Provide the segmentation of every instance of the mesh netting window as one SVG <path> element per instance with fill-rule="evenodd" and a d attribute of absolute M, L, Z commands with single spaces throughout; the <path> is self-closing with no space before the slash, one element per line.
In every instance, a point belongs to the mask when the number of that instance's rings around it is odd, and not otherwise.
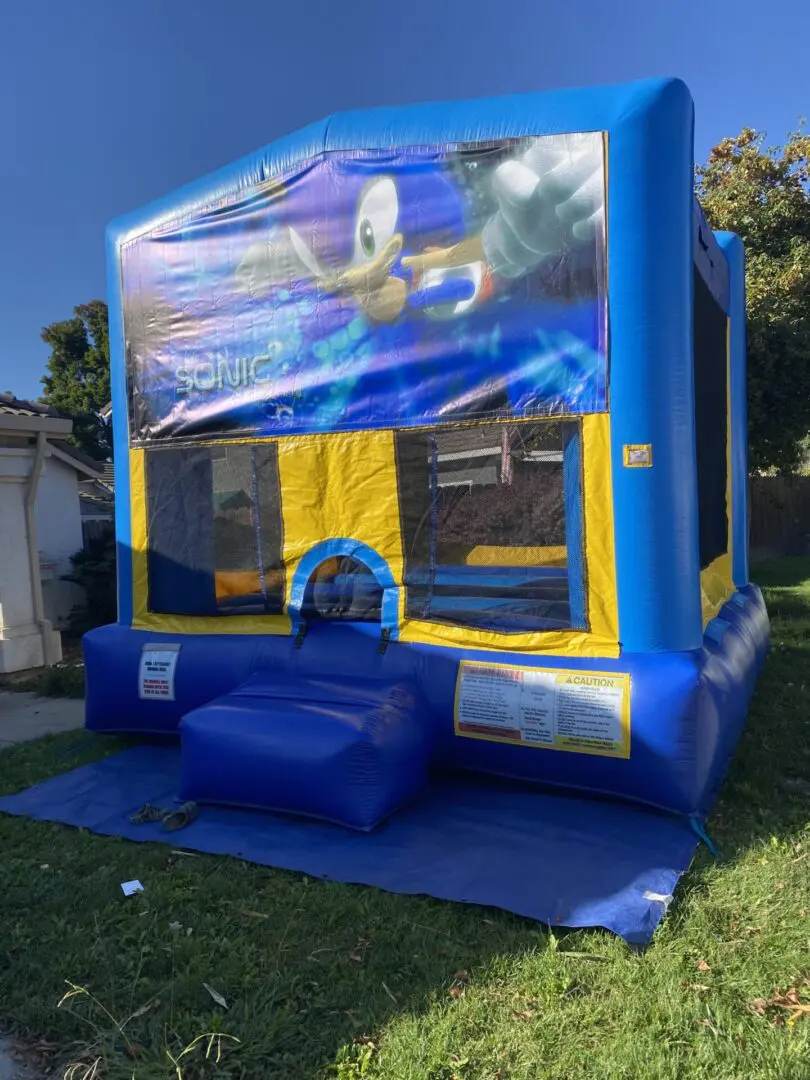
<path fill-rule="evenodd" d="M 581 440 L 578 422 L 544 422 L 507 425 L 490 424 L 396 433 L 397 467 L 405 561 L 406 613 L 409 618 L 452 623 L 504 632 L 539 631 L 585 626 L 584 564 L 582 551 Z"/>
<path fill-rule="evenodd" d="M 382 613 L 383 590 L 372 572 L 362 561 L 349 557 L 326 559 L 312 575 L 307 585 L 301 610 L 306 618 L 327 619 L 347 621 L 379 621 Z"/>
<path fill-rule="evenodd" d="M 694 381 L 697 455 L 700 564 L 702 569 L 728 550 L 727 481 L 727 319 L 696 266 L 694 272 Z"/>
<path fill-rule="evenodd" d="M 279 613 L 282 609 L 284 594 L 281 509 L 276 446 L 271 443 L 239 446 L 174 448 L 146 453 L 148 544 L 149 610 L 153 612 L 192 615 Z"/>

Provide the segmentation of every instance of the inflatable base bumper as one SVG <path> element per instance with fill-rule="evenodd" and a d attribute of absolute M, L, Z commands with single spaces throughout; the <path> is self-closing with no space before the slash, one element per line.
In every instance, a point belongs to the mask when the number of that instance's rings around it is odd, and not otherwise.
<path fill-rule="evenodd" d="M 497 653 L 396 643 L 380 650 L 379 624 L 312 623 L 299 649 L 291 637 L 276 635 L 188 635 L 181 638 L 138 631 L 115 624 L 87 634 L 84 643 L 88 690 L 86 723 L 92 731 L 178 733 L 182 718 L 232 693 L 251 679 L 259 680 L 266 696 L 274 685 L 303 700 L 314 691 L 336 704 L 357 698 L 364 679 L 390 687 L 406 685 L 421 697 L 413 761 L 416 774 L 422 767 L 422 735 L 429 734 L 431 764 L 437 768 L 471 771 L 642 802 L 685 816 L 707 811 L 745 721 L 749 701 L 769 645 L 768 620 L 760 590 L 753 586 L 737 592 L 708 626 L 702 648 L 691 653 L 628 654 L 612 660 Z M 518 672 L 557 673 L 628 677 L 627 750 L 622 756 L 584 750 L 574 741 L 575 752 L 495 738 L 463 736 L 458 723 L 460 672 L 466 663 L 511 678 Z M 250 751 L 239 752 L 239 727 L 232 728 L 227 801 L 239 801 L 240 770 L 247 767 Z M 308 766 L 337 785 L 339 775 L 317 760 L 318 739 L 313 739 Z M 150 657 L 156 657 L 157 672 L 150 667 Z"/>

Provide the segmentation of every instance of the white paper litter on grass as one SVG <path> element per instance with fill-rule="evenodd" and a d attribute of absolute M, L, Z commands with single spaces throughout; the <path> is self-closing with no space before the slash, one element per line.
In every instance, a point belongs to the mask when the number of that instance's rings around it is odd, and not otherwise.
<path fill-rule="evenodd" d="M 139 891 L 144 891 L 144 887 L 139 880 L 135 879 L 120 884 L 125 896 L 130 896 Z"/>
<path fill-rule="evenodd" d="M 225 1009 L 227 1010 L 228 1006 L 226 1001 L 222 994 L 221 994 L 206 982 L 203 982 L 203 986 L 215 1002 Z"/>

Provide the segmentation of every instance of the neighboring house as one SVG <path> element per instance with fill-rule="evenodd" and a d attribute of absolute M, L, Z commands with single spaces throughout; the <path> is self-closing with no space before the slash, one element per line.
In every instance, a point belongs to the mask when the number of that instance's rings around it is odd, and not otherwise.
<path fill-rule="evenodd" d="M 113 466 L 111 462 L 106 462 L 99 465 L 102 470 L 101 478 L 80 480 L 78 485 L 83 539 L 84 546 L 95 539 L 114 532 L 114 489 Z"/>
<path fill-rule="evenodd" d="M 61 658 L 61 641 L 58 628 L 63 626 L 74 604 L 81 598 L 77 586 L 60 579 L 71 570 L 70 556 L 83 547 L 79 483 L 102 480 L 103 465 L 90 459 L 66 441 L 73 424 L 48 406 L 19 400 L 9 393 L 0 393 L 0 673 L 57 663 Z"/>
<path fill-rule="evenodd" d="M 403 480 L 399 495 L 403 512 L 417 525 L 413 541 L 421 558 L 433 558 L 427 545 L 436 539 L 446 559 L 465 561 L 472 549 L 483 547 L 540 547 L 564 549 L 566 542 L 563 471 L 563 433 L 559 426 L 509 425 L 476 425 L 478 426 L 437 432 L 427 443 L 427 449 L 409 451 L 425 454 L 420 471 L 416 460 L 408 473 L 414 481 Z M 430 496 L 435 481 L 435 499 Z"/>

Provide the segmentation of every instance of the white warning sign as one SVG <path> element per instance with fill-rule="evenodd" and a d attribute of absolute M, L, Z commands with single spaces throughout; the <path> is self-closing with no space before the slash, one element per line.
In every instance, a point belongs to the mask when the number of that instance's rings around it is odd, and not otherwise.
<path fill-rule="evenodd" d="M 459 666 L 456 696 L 455 727 L 457 735 L 563 750 L 626 758 L 630 756 L 630 675 L 622 674 L 521 667 L 464 661 Z"/>
<path fill-rule="evenodd" d="M 167 644 L 146 644 L 142 649 L 139 673 L 139 699 L 175 701 L 175 674 L 181 645 Z"/>

